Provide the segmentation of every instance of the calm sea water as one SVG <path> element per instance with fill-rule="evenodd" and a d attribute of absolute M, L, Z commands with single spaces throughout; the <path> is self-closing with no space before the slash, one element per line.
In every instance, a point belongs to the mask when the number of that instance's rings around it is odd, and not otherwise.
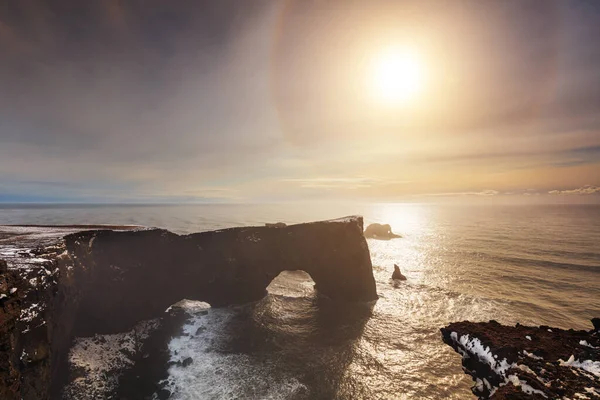
<path fill-rule="evenodd" d="M 366 223 L 387 222 L 404 238 L 390 241 L 368 240 L 380 299 L 373 305 L 334 305 L 318 299 L 314 294 L 310 277 L 300 272 L 283 273 L 270 285 L 270 294 L 259 302 L 243 306 L 194 312 L 194 304 L 189 305 L 194 317 L 184 328 L 189 335 L 175 338 L 170 345 L 174 360 L 192 357 L 195 362 L 186 368 L 173 366 L 167 384 L 177 399 L 473 399 L 469 389 L 473 383 L 461 370 L 460 357 L 440 340 L 439 328 L 453 321 L 464 320 L 486 321 L 492 319 L 505 323 L 543 324 L 567 328 L 590 329 L 589 319 L 600 315 L 600 206 L 440 206 L 419 204 L 372 205 L 228 205 L 162 206 L 0 206 L 0 224 L 133 224 L 164 227 L 179 233 L 280 221 L 291 223 L 338 217 L 351 214 L 363 214 Z M 408 281 L 396 284 L 390 281 L 394 263 L 399 264 Z"/>

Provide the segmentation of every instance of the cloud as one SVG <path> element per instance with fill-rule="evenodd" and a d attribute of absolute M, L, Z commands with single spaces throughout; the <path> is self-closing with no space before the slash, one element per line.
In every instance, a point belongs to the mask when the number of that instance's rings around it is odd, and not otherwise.
<path fill-rule="evenodd" d="M 425 196 L 438 196 L 442 197 L 449 196 L 495 196 L 500 194 L 500 192 L 496 190 L 491 189 L 488 189 L 480 191 L 456 192 L 436 193 L 425 194 Z"/>
<path fill-rule="evenodd" d="M 349 198 L 395 199 L 401 196 L 435 192 L 429 196 L 497 196 L 498 191 L 520 193 L 515 188 L 533 185 L 548 190 L 593 182 L 600 168 L 600 129 L 598 125 L 600 49 L 586 38 L 600 35 L 598 16 L 585 9 L 561 10 L 559 30 L 553 3 L 539 5 L 540 10 L 524 8 L 517 2 L 499 2 L 485 7 L 485 30 L 481 24 L 484 8 L 478 3 L 445 6 L 442 14 L 435 3 L 417 2 L 410 6 L 382 0 L 372 7 L 340 1 L 323 8 L 318 2 L 286 2 L 223 0 L 216 2 L 183 2 L 176 6 L 156 0 L 126 2 L 97 0 L 49 2 L 31 0 L 0 8 L 0 167 L 0 195 L 7 199 L 118 200 L 236 199 L 250 197 L 343 195 Z M 364 93 L 361 65 L 373 54 L 380 39 L 401 42 L 404 35 L 410 36 L 432 72 L 421 105 L 401 110 L 375 107 Z M 412 31 L 408 26 L 436 26 L 435 30 Z M 486 44 L 494 42 L 497 50 L 491 57 Z M 394 26 L 407 26 L 398 36 Z"/>
<path fill-rule="evenodd" d="M 595 185 L 586 185 L 579 188 L 574 189 L 562 190 L 552 190 L 547 193 L 554 195 L 589 195 L 596 194 L 600 193 L 600 187 Z"/>
<path fill-rule="evenodd" d="M 360 177 L 318 177 L 316 178 L 294 178 L 282 179 L 282 182 L 295 182 L 299 183 L 301 187 L 305 188 L 342 189 L 350 189 L 367 188 L 380 185 L 399 184 L 403 184 L 410 183 L 410 181 L 380 179 L 376 178 Z"/>

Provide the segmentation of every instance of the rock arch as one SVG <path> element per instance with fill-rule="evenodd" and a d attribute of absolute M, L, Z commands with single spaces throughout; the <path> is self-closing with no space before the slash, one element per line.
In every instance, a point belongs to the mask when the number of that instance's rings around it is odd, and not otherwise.
<path fill-rule="evenodd" d="M 71 264 L 65 272 L 69 279 L 63 281 L 71 293 L 66 297 L 78 299 L 74 319 L 74 333 L 80 335 L 128 331 L 137 321 L 157 317 L 171 304 L 183 298 L 205 301 L 214 306 L 218 306 L 255 301 L 265 296 L 267 286 L 283 270 L 302 270 L 310 274 L 315 283 L 315 289 L 321 294 L 338 301 L 376 301 L 377 296 L 368 246 L 364 237 L 362 217 L 349 217 L 341 219 L 286 226 L 275 229 L 268 227 L 247 227 L 227 229 L 181 236 L 159 229 L 131 231 L 90 231 L 73 234 L 66 237 L 68 259 L 63 264 Z"/>
<path fill-rule="evenodd" d="M 12 296 L 1 300 L 12 304 L 1 328 L 3 335 L 11 340 L 2 366 L 6 372 L 12 367 L 21 383 L 19 387 L 2 386 L 7 375 L 0 374 L 0 393 L 9 393 L 8 398 L 55 398 L 60 392 L 68 371 L 67 358 L 73 337 L 128 331 L 141 321 L 163 316 L 166 308 L 184 298 L 205 301 L 214 306 L 251 302 L 263 298 L 271 281 L 283 270 L 303 270 L 310 274 L 318 292 L 334 300 L 324 302 L 324 310 L 336 317 L 341 308 L 354 306 L 347 302 L 370 302 L 377 298 L 369 251 L 363 232 L 362 217 L 349 217 L 341 219 L 288 226 L 235 228 L 180 236 L 161 229 L 145 229 L 130 231 L 96 230 L 74 233 L 64 237 L 64 243 L 53 243 L 35 250 L 45 254 L 47 261 L 23 275 L 20 269 L 9 270 L 0 259 L 0 282 Z M 19 316 L 24 309 L 33 304 L 44 314 L 37 316 L 44 321 L 25 335 Z M 31 349 L 36 358 L 27 364 L 18 361 L 24 348 Z M 37 276 L 35 282 L 44 282 L 39 285 L 31 283 L 31 274 Z M 355 312 L 343 314 L 354 317 Z"/>

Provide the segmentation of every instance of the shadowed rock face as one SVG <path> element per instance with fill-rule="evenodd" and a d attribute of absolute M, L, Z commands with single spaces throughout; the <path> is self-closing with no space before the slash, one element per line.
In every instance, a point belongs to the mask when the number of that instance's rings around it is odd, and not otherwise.
<path fill-rule="evenodd" d="M 74 262 L 74 279 L 81 294 L 75 329 L 77 335 L 117 332 L 129 329 L 138 321 L 159 315 L 171 304 L 183 298 L 206 301 L 214 306 L 218 306 L 255 301 L 265 296 L 267 285 L 283 270 L 303 270 L 310 274 L 319 293 L 339 301 L 371 301 L 377 299 L 368 246 L 362 234 L 362 217 L 351 217 L 345 219 L 288 226 L 275 229 L 264 227 L 235 228 L 180 236 L 164 230 L 126 231 L 92 231 L 77 233 L 65 237 L 67 248 Z"/>
<path fill-rule="evenodd" d="M 92 336 L 97 333 L 116 333 L 131 330 L 137 322 L 162 316 L 167 307 L 182 299 L 201 300 L 217 306 L 256 301 L 264 297 L 270 281 L 284 270 L 303 270 L 310 274 L 319 293 L 337 301 L 376 301 L 377 296 L 368 246 L 363 235 L 362 217 L 351 217 L 343 219 L 287 226 L 235 228 L 180 236 L 160 229 L 126 231 L 96 230 L 73 233 L 51 243 L 42 243 L 34 253 L 45 258 L 38 266 L 33 261 L 24 268 L 11 269 L 0 259 L 0 324 L 0 399 L 35 399 L 58 398 L 68 369 L 67 356 L 73 336 Z"/>

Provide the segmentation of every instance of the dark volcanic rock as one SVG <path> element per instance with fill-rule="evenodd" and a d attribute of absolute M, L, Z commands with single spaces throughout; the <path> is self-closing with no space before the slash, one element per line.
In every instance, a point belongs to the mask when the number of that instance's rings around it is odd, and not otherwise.
<path fill-rule="evenodd" d="M 389 224 L 383 224 L 373 223 L 368 226 L 365 231 L 364 234 L 365 237 L 370 238 L 385 240 L 396 238 L 400 238 L 401 236 L 393 233 Z"/>
<path fill-rule="evenodd" d="M 134 363 L 132 367 L 126 370 L 119 378 L 118 388 L 113 398 L 121 400 L 128 400 L 152 398 L 156 392 L 159 399 L 168 399 L 171 394 L 167 389 L 162 387 L 163 383 L 168 377 L 168 369 L 171 365 L 168 344 L 172 338 L 182 334 L 182 327 L 185 321 L 189 318 L 189 314 L 177 306 L 171 307 L 170 311 L 160 318 L 159 328 L 152 332 L 147 339 L 143 340 L 142 346 L 132 359 Z"/>
<path fill-rule="evenodd" d="M 276 223 L 266 223 L 265 225 L 266 227 L 275 228 L 283 228 L 287 226 L 288 225 L 282 222 L 278 222 Z"/>
<path fill-rule="evenodd" d="M 0 259 L 0 398 L 4 400 L 19 399 L 42 399 L 47 397 L 51 379 L 51 339 L 56 330 L 56 325 L 47 322 L 53 316 L 53 306 L 56 289 L 57 270 L 53 270 L 51 265 L 47 265 L 20 271 L 7 268 L 6 262 Z"/>
<path fill-rule="evenodd" d="M 371 301 L 377 298 L 369 251 L 363 232 L 362 217 L 350 217 L 344 219 L 287 226 L 235 228 L 182 236 L 160 229 L 127 231 L 95 230 L 70 234 L 51 246 L 41 246 L 31 253 L 45 258 L 38 265 L 34 258 L 23 268 L 6 268 L 6 264 L 0 261 L 0 398 L 8 400 L 58 398 L 69 375 L 68 352 L 74 336 L 89 336 L 130 331 L 139 321 L 161 317 L 166 308 L 182 299 L 201 300 L 217 306 L 256 301 L 265 296 L 267 285 L 283 270 L 303 270 L 310 274 L 319 293 L 337 301 Z"/>
<path fill-rule="evenodd" d="M 181 364 L 184 367 L 186 367 L 192 364 L 193 363 L 193 359 L 191 357 L 187 357 L 189 358 L 184 359 Z"/>
<path fill-rule="evenodd" d="M 397 280 L 406 280 L 407 278 L 402 274 L 398 265 L 394 264 L 394 271 L 392 275 L 392 279 Z"/>
<path fill-rule="evenodd" d="M 362 234 L 362 217 L 351 217 L 339 220 L 293 225 L 275 229 L 264 227 L 235 228 L 180 236 L 164 230 L 126 231 L 88 231 L 66 236 L 66 246 L 74 261 L 74 278 L 81 294 L 75 329 L 77 335 L 126 331 L 139 321 L 154 318 L 170 305 L 182 299 L 199 300 L 218 306 L 255 301 L 265 297 L 267 285 L 283 270 L 303 270 L 310 274 L 319 293 L 336 300 L 347 301 L 371 301 L 377 299 L 375 284 L 368 246 Z"/>
<path fill-rule="evenodd" d="M 472 391 L 481 399 L 594 399 L 600 397 L 600 336 L 596 330 L 586 331 L 564 330 L 545 326 L 529 327 L 518 324 L 514 327 L 502 325 L 494 321 L 486 323 L 475 323 L 466 321 L 452 324 L 441 329 L 444 342 L 452 347 L 463 356 L 463 365 L 465 372 L 471 375 L 476 383 Z"/>

